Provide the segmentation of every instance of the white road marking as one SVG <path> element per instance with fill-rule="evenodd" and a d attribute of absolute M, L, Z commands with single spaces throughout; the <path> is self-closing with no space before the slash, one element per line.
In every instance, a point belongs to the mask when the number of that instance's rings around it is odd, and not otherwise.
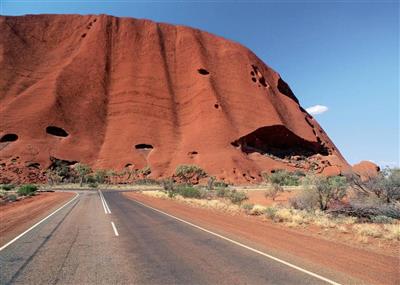
<path fill-rule="evenodd" d="M 114 231 L 115 236 L 119 236 L 119 234 L 114 223 L 112 221 L 111 223 L 112 227 Z"/>
<path fill-rule="evenodd" d="M 99 192 L 99 193 L 103 207 L 106 214 L 111 214 L 110 208 L 109 207 L 104 197 L 102 192 L 100 191 L 102 190 L 98 190 Z"/>
<path fill-rule="evenodd" d="M 69 204 L 73 202 L 80 194 L 78 193 L 77 192 L 74 198 L 73 198 L 62 206 L 38 222 L 22 233 L 7 243 L 1 247 L 0 246 L 0 251 L 2 251 L 3 250 L 16 241 L 30 231 L 42 223 L 55 214 L 65 207 Z"/>
<path fill-rule="evenodd" d="M 135 200 L 131 200 L 133 201 L 155 211 L 177 220 L 184 223 L 203 231 L 220 238 L 227 241 L 256 253 L 292 268 L 309 275 L 333 285 L 339 285 L 341 284 L 322 276 L 307 270 L 288 262 L 261 251 L 248 246 L 241 243 L 219 234 L 206 229 L 187 221 L 167 213 L 147 205 L 141 202 Z"/>
<path fill-rule="evenodd" d="M 104 202 L 102 195 L 100 190 L 98 190 L 99 195 L 101 200 L 102 205 L 104 209 L 105 214 L 107 214 L 107 212 L 108 214 L 107 209 Z"/>

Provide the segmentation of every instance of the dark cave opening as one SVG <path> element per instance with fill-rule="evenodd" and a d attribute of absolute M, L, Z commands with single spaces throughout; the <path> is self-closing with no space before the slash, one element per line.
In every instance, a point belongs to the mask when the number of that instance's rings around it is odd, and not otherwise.
<path fill-rule="evenodd" d="M 18 135 L 10 133 L 11 134 L 5 134 L 5 135 L 1 137 L 0 142 L 12 142 L 17 140 L 18 139 Z"/>
<path fill-rule="evenodd" d="M 139 144 L 135 145 L 135 149 L 144 150 L 154 149 L 153 148 L 153 146 L 149 144 L 147 144 L 141 143 L 143 144 Z"/>
<path fill-rule="evenodd" d="M 295 155 L 307 157 L 317 154 L 325 155 L 329 154 L 328 150 L 320 141 L 316 142 L 310 142 L 303 139 L 296 135 L 285 127 L 280 125 L 275 126 L 262 127 L 246 135 L 231 143 L 235 147 L 239 147 L 246 154 L 256 152 L 263 154 L 270 155 L 280 158 L 287 158 Z"/>
<path fill-rule="evenodd" d="M 46 133 L 50 134 L 51 135 L 62 137 L 67 137 L 69 134 L 63 129 L 59 127 L 53 126 L 48 126 L 46 129 Z"/>

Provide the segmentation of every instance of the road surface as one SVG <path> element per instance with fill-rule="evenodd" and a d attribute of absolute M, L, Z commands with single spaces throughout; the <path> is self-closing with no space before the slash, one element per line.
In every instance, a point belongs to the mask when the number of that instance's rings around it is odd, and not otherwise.
<path fill-rule="evenodd" d="M 201 230 L 128 199 L 119 192 L 82 191 L 75 199 L 56 213 L 5 248 L 0 251 L 0 284 L 7 284 L 329 284 L 327 282 L 300 270 L 293 268 L 214 235 Z"/>

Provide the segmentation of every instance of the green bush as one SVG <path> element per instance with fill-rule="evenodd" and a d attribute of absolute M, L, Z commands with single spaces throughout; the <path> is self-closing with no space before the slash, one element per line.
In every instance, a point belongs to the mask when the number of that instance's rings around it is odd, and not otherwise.
<path fill-rule="evenodd" d="M 99 169 L 95 171 L 94 177 L 96 181 L 97 182 L 101 184 L 102 184 L 106 181 L 107 175 L 108 175 L 107 170 L 101 169 Z"/>
<path fill-rule="evenodd" d="M 241 207 L 245 210 L 246 213 L 250 213 L 253 208 L 254 208 L 254 204 L 252 203 L 245 203 L 247 204 L 243 204 Z"/>
<path fill-rule="evenodd" d="M 228 187 L 228 184 L 223 181 L 215 181 L 214 183 L 214 187 L 217 188 L 224 188 Z"/>
<path fill-rule="evenodd" d="M 1 189 L 6 190 L 4 191 L 9 191 L 15 188 L 15 185 L 11 184 L 3 184 L 2 186 L 1 184 Z"/>
<path fill-rule="evenodd" d="M 200 199 L 201 197 L 201 192 L 197 189 L 189 185 L 183 185 L 178 188 L 178 193 L 182 196 L 186 198 L 193 198 Z"/>
<path fill-rule="evenodd" d="M 17 196 L 14 194 L 10 194 L 12 195 L 8 195 L 7 198 L 8 201 L 12 201 L 13 202 L 17 200 Z"/>
<path fill-rule="evenodd" d="M 278 210 L 277 208 L 273 207 L 267 207 L 265 210 L 265 216 L 270 219 L 273 220 Z"/>
<path fill-rule="evenodd" d="M 27 184 L 26 185 L 22 185 L 17 191 L 18 195 L 21 196 L 31 196 L 35 195 L 35 193 L 38 189 L 39 188 L 35 185 Z"/>
<path fill-rule="evenodd" d="M 263 174 L 264 179 L 266 179 L 269 183 L 274 184 L 276 184 L 282 186 L 296 186 L 300 185 L 300 177 L 303 176 L 298 173 L 293 173 L 289 172 L 286 170 L 276 170 L 276 171 L 268 175 Z"/>
<path fill-rule="evenodd" d="M 229 195 L 229 199 L 232 203 L 241 205 L 240 204 L 244 201 L 248 199 L 248 198 L 247 194 L 245 192 L 241 191 L 232 190 Z"/>
<path fill-rule="evenodd" d="M 175 173 L 175 175 L 187 183 L 189 183 L 192 178 L 202 178 L 207 176 L 206 172 L 203 169 L 196 165 L 180 165 L 176 168 Z"/>
<path fill-rule="evenodd" d="M 98 186 L 99 185 L 95 182 L 89 182 L 88 186 L 91 188 L 97 188 Z"/>
<path fill-rule="evenodd" d="M 371 221 L 374 223 L 385 224 L 393 224 L 396 220 L 392 218 L 382 215 L 377 215 L 379 216 L 375 216 L 371 217 Z"/>
<path fill-rule="evenodd" d="M 221 198 L 229 196 L 230 192 L 230 190 L 226 188 L 220 188 L 216 189 L 216 196 Z"/>

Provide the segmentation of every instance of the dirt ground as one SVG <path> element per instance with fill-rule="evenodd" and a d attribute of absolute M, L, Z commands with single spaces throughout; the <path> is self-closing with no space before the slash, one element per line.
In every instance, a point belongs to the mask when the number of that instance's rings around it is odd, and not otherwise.
<path fill-rule="evenodd" d="M 0 246 L 1 246 L 34 224 L 42 218 L 43 218 L 52 211 L 73 197 L 74 193 L 64 192 L 43 192 L 31 197 L 18 201 L 0 205 Z"/>
<path fill-rule="evenodd" d="M 250 199 L 246 202 L 265 206 L 270 206 L 274 204 L 280 204 L 284 205 L 287 204 L 289 199 L 294 196 L 296 192 L 294 191 L 285 191 L 281 193 L 276 197 L 274 202 L 271 198 L 266 198 L 264 194 L 265 194 L 265 190 L 247 190 L 245 191 Z"/>
<path fill-rule="evenodd" d="M 138 193 L 124 193 L 127 197 L 144 203 L 184 219 L 188 220 L 206 228 L 228 236 L 248 244 L 253 244 L 286 259 L 297 261 L 301 264 L 308 264 L 316 269 L 327 268 L 344 274 L 371 284 L 399 284 L 400 280 L 398 250 L 388 249 L 379 253 L 368 249 L 359 248 L 319 237 L 317 233 L 303 229 L 289 229 L 255 217 L 238 214 L 233 215 L 216 211 L 193 207 L 170 200 L 154 198 Z"/>

